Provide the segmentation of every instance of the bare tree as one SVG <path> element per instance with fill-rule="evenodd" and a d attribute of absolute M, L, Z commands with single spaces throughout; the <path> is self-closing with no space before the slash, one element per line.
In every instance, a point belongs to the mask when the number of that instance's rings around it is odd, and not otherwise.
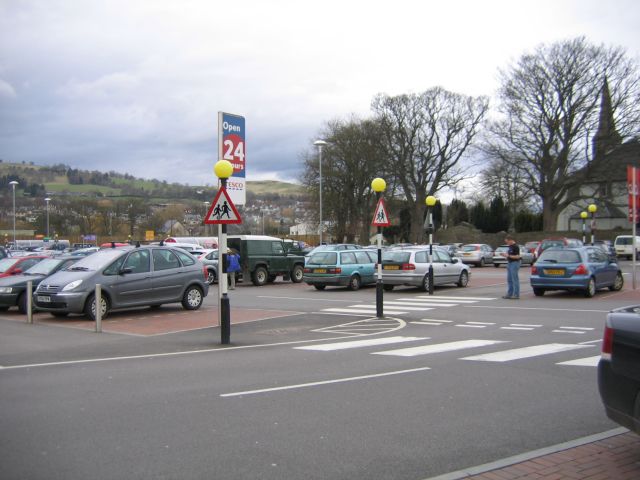
<path fill-rule="evenodd" d="M 636 64 L 626 57 L 623 49 L 589 45 L 583 37 L 540 47 L 532 54 L 523 55 L 517 62 L 500 73 L 502 83 L 499 93 L 501 118 L 491 125 L 492 136 L 486 149 L 491 156 L 505 162 L 525 176 L 527 183 L 542 202 L 544 230 L 555 231 L 559 213 L 576 199 L 577 186 L 584 180 L 585 167 L 596 161 L 591 143 L 597 127 L 601 94 L 606 78 L 611 88 L 611 106 L 618 130 L 623 137 L 632 133 L 640 118 L 640 92 Z"/>
<path fill-rule="evenodd" d="M 374 99 L 372 107 L 382 127 L 384 147 L 396 181 L 406 199 L 411 215 L 411 238 L 415 243 L 423 239 L 423 221 L 426 209 L 425 200 L 427 196 L 436 194 L 445 187 L 453 187 L 463 178 L 462 161 L 468 154 L 488 109 L 488 99 L 484 97 L 473 97 L 449 92 L 442 88 L 436 87 L 419 94 L 409 94 L 392 97 L 381 94 Z"/>

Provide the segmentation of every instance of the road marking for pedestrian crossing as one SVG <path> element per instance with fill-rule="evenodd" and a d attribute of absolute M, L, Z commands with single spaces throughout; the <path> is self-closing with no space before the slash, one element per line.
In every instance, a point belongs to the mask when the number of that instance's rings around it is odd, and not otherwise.
<path fill-rule="evenodd" d="M 578 334 L 583 334 L 587 333 L 585 331 L 567 330 L 562 330 L 558 329 L 556 330 L 552 330 L 553 333 L 561 333 Z"/>
<path fill-rule="evenodd" d="M 469 321 L 465 323 L 471 324 L 482 325 L 495 325 L 495 322 L 483 322 Z"/>
<path fill-rule="evenodd" d="M 408 357 L 459 350 L 471 348 L 475 348 L 502 343 L 508 343 L 504 341 L 488 340 L 465 340 L 463 341 L 449 342 L 445 343 L 406 348 L 372 353 L 375 355 L 383 355 Z"/>
<path fill-rule="evenodd" d="M 384 305 L 392 305 L 396 306 L 396 305 L 405 307 L 406 306 L 411 306 L 442 307 L 447 307 L 456 306 L 456 303 L 438 303 L 434 302 L 412 301 L 384 301 Z"/>
<path fill-rule="evenodd" d="M 531 331 L 535 329 L 534 328 L 528 327 L 517 327 L 510 326 L 506 327 L 500 327 L 500 329 L 511 330 L 527 331 Z"/>
<path fill-rule="evenodd" d="M 422 325 L 439 326 L 444 324 L 442 322 L 438 322 L 432 321 L 433 322 L 425 321 L 412 321 L 408 323 Z"/>
<path fill-rule="evenodd" d="M 431 337 L 412 337 L 396 336 L 394 337 L 387 337 L 343 342 L 339 342 L 298 347 L 294 347 L 294 349 L 320 351 L 330 351 L 348 349 L 391 344 L 398 343 L 411 342 L 421 340 L 427 340 Z"/>
<path fill-rule="evenodd" d="M 580 342 L 581 345 L 586 344 L 596 343 L 600 343 L 602 341 L 601 339 L 597 339 L 597 340 L 586 341 L 584 342 Z"/>
<path fill-rule="evenodd" d="M 561 326 L 560 329 L 573 330 L 588 331 L 592 331 L 595 329 L 591 327 L 573 327 Z"/>
<path fill-rule="evenodd" d="M 538 324 L 510 324 L 510 326 L 519 327 L 531 327 L 536 328 L 541 327 L 544 325 Z"/>
<path fill-rule="evenodd" d="M 597 356 L 589 357 L 568 361 L 557 363 L 557 365 L 580 366 L 597 367 L 601 356 L 599 355 Z"/>
<path fill-rule="evenodd" d="M 479 325 L 461 324 L 456 324 L 455 327 L 470 328 L 485 328 L 488 326 L 484 325 Z"/>
<path fill-rule="evenodd" d="M 322 310 L 325 312 L 348 313 L 363 313 L 376 315 L 376 309 L 374 305 L 373 307 L 365 309 L 361 308 L 356 309 L 354 308 L 332 308 Z M 409 313 L 405 311 L 385 309 L 385 314 L 404 314 Z"/>
<path fill-rule="evenodd" d="M 461 360 L 483 361 L 492 362 L 503 362 L 563 352 L 573 350 L 592 347 L 589 345 L 561 344 L 554 343 L 550 344 L 539 345 L 514 349 L 486 354 L 461 358 Z"/>
<path fill-rule="evenodd" d="M 456 301 L 459 303 L 474 303 L 478 301 L 493 300 L 497 298 L 489 297 L 462 297 L 446 296 L 428 295 L 430 296 L 419 295 L 414 298 L 427 299 L 432 299 L 445 300 Z"/>

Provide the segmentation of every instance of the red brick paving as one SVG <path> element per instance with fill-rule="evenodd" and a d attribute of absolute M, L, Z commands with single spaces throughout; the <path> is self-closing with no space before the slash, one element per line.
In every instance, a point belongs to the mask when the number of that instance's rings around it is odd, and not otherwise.
<path fill-rule="evenodd" d="M 559 452 L 546 455 L 512 465 L 492 470 L 480 474 L 458 477 L 470 480 L 566 480 L 572 479 L 581 480 L 640 480 L 640 436 L 634 433 L 629 432 Z"/>

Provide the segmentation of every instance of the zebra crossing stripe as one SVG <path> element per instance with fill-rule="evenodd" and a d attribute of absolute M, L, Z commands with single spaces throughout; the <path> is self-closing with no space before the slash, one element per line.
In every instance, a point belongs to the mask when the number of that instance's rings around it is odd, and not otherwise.
<path fill-rule="evenodd" d="M 483 361 L 492 362 L 503 362 L 551 354 L 578 349 L 591 347 L 591 345 L 586 345 L 564 344 L 552 343 L 508 350 L 486 354 L 479 355 L 461 358 L 461 360 Z"/>
<path fill-rule="evenodd" d="M 334 308 L 324 309 L 323 312 L 349 313 L 363 313 L 372 315 L 376 315 L 376 306 L 367 307 L 367 309 L 357 308 L 359 309 L 351 308 Z M 407 313 L 406 311 L 394 310 L 385 309 L 384 314 L 403 314 Z"/>
<path fill-rule="evenodd" d="M 597 356 L 589 357 L 568 361 L 557 363 L 557 365 L 580 366 L 597 367 L 601 356 L 599 355 Z"/>
<path fill-rule="evenodd" d="M 405 307 L 406 306 L 414 306 L 435 307 L 449 307 L 457 305 L 456 303 L 436 303 L 432 302 L 412 301 L 384 301 L 384 305 L 396 305 Z"/>
<path fill-rule="evenodd" d="M 470 348 L 474 348 L 492 345 L 502 343 L 506 343 L 505 341 L 485 340 L 466 340 L 462 341 L 451 342 L 407 348 L 378 352 L 373 352 L 374 355 L 383 355 L 409 357 L 428 354 L 439 353 Z"/>
<path fill-rule="evenodd" d="M 427 299 L 433 299 L 444 300 L 457 301 L 461 303 L 474 303 L 477 301 L 494 300 L 497 298 L 489 297 L 465 297 L 445 296 L 429 295 L 427 296 L 423 295 L 419 295 L 414 298 Z"/>
<path fill-rule="evenodd" d="M 395 305 L 391 306 L 392 310 L 394 308 L 398 308 L 409 311 L 423 311 L 432 309 L 427 307 L 407 306 L 403 304 L 404 305 Z M 372 308 L 374 312 L 376 311 L 376 307 L 374 306 L 370 306 L 362 304 L 358 305 L 353 305 L 349 307 L 358 308 Z"/>
<path fill-rule="evenodd" d="M 427 340 L 431 337 L 410 337 L 397 336 L 393 337 L 388 337 L 341 342 L 295 347 L 294 349 L 304 350 L 325 351 L 344 350 L 342 349 L 357 348 L 408 342 L 422 340 Z"/>

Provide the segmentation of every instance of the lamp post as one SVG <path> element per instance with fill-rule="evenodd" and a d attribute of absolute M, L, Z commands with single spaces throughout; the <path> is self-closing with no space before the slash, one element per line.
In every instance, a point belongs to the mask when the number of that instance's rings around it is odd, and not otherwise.
<path fill-rule="evenodd" d="M 209 209 L 210 202 L 209 201 L 205 201 L 203 202 L 204 206 L 204 210 L 205 212 L 203 218 L 206 217 L 207 214 Z M 208 236 L 208 224 L 204 223 L 204 235 L 207 236 Z"/>
<path fill-rule="evenodd" d="M 13 247 L 15 250 L 16 246 L 16 210 L 15 191 L 16 187 L 19 183 L 16 181 L 12 181 L 8 184 L 12 186 L 13 209 Z"/>
<path fill-rule="evenodd" d="M 595 237 L 596 224 L 595 219 L 595 214 L 597 210 L 597 206 L 595 204 L 591 204 L 588 206 L 588 210 L 591 214 L 591 245 L 594 245 Z"/>
<path fill-rule="evenodd" d="M 425 200 L 427 207 L 427 215 L 425 221 L 425 229 L 429 236 L 429 262 L 428 277 L 429 281 L 428 290 L 429 295 L 433 295 L 434 289 L 433 253 L 433 233 L 434 229 L 432 211 L 433 208 L 437 202 L 436 197 L 429 195 Z"/>
<path fill-rule="evenodd" d="M 322 209 L 323 203 L 322 194 L 323 196 L 322 181 L 322 148 L 327 145 L 327 142 L 322 140 L 315 140 L 314 145 L 318 147 L 319 167 L 319 245 L 322 245 L 323 239 L 323 211 Z"/>
<path fill-rule="evenodd" d="M 586 220 L 589 214 L 585 211 L 580 212 L 580 216 L 582 220 L 582 239 L 584 245 L 586 242 Z"/>
<path fill-rule="evenodd" d="M 227 291 L 227 224 L 219 224 L 219 266 L 221 262 L 219 282 L 219 296 L 220 300 L 219 309 L 219 322 L 221 329 L 221 344 L 230 344 L 230 304 Z M 215 163 L 214 170 L 215 174 L 220 180 L 222 189 L 226 190 L 227 179 L 233 174 L 233 165 L 228 160 L 221 160 Z"/>
<path fill-rule="evenodd" d="M 382 268 L 382 226 L 377 226 L 377 268 L 376 291 L 376 313 L 378 318 L 383 318 L 383 291 Z M 376 195 L 377 204 L 380 202 L 382 194 L 386 188 L 386 182 L 381 178 L 376 178 L 372 181 L 371 186 Z"/>
<path fill-rule="evenodd" d="M 52 199 L 48 197 L 43 200 L 46 202 L 46 237 L 49 238 L 49 203 L 51 200 Z"/>

